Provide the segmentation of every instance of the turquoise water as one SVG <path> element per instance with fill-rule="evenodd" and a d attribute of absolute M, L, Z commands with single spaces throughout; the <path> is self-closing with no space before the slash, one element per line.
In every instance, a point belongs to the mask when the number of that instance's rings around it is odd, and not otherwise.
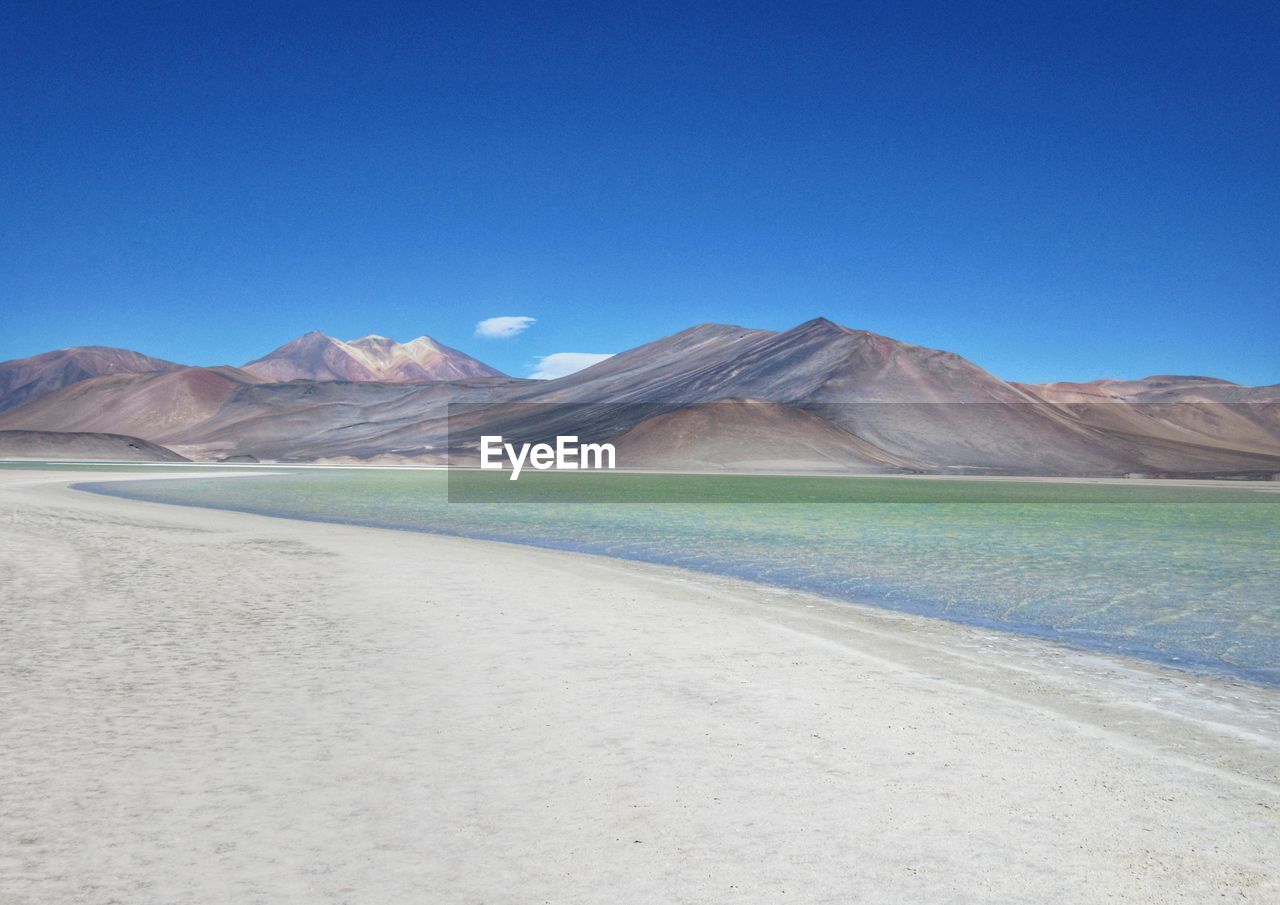
<path fill-rule="evenodd" d="M 1136 493 L 1133 487 L 1058 485 L 1049 503 L 1002 489 L 994 498 L 973 481 L 974 494 L 946 494 L 946 502 L 895 501 L 921 499 L 916 481 L 899 493 L 883 483 L 871 502 L 796 505 L 785 503 L 688 504 L 448 503 L 440 472 L 327 471 L 241 479 L 112 482 L 81 487 L 129 498 L 501 540 L 680 566 L 931 616 L 1038 635 L 1072 644 L 1280 686 L 1280 494 L 1221 490 Z"/>

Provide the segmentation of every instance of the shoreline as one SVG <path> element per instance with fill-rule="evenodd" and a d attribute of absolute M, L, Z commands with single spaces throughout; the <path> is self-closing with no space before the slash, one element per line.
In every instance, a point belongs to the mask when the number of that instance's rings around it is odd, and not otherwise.
<path fill-rule="evenodd" d="M 1267 686 L 1228 682 L 1000 632 L 665 566 L 493 541 L 136 501 L 73 490 L 74 474 L 0 474 L 0 527 L 14 542 L 1 565 L 26 603 L 69 606 L 99 633 L 57 638 L 25 608 L 16 614 L 16 732 L 0 751 L 6 836 L 31 839 L 50 783 L 78 793 L 49 803 L 52 827 L 84 824 L 85 791 L 102 777 L 83 762 L 83 733 L 111 714 L 127 738 L 150 710 L 196 705 L 223 730 L 217 737 L 174 711 L 181 753 L 168 750 L 172 735 L 143 732 L 131 749 L 173 783 L 138 799 L 131 773 L 119 774 L 141 816 L 110 809 L 89 824 L 109 836 L 134 860 L 114 866 L 136 880 L 140 851 L 170 870 L 153 895 L 115 889 L 131 901 L 213 901 L 208 872 L 279 891 L 281 878 L 325 886 L 336 872 L 352 888 L 399 902 L 424 878 L 460 897 L 510 898 L 511 882 L 558 901 L 592 901 L 605 887 L 625 890 L 633 900 L 741 901 L 775 900 L 789 887 L 801 901 L 833 901 L 862 889 L 882 901 L 1020 901 L 1037 892 L 1087 902 L 1125 894 L 1143 901 L 1192 901 L 1229 886 L 1254 897 L 1280 893 L 1280 742 L 1280 696 Z M 178 779 L 201 762 L 214 776 L 269 755 L 304 769 L 292 776 L 263 765 L 241 793 L 232 781 L 197 790 L 198 806 L 238 825 L 293 783 L 309 784 L 305 809 L 330 835 L 276 839 L 276 865 L 241 847 L 215 856 L 212 830 L 193 817 L 174 831 L 210 847 L 198 875 L 170 860 L 146 829 L 192 794 Z M 80 678 L 75 684 L 96 706 L 67 721 L 65 658 L 24 660 L 39 649 L 91 652 L 88 662 L 116 677 L 118 652 L 101 635 L 126 643 L 161 617 L 179 627 L 180 647 L 163 638 L 128 656 L 131 693 L 103 698 Z M 57 899 L 62 891 L 41 859 L 83 881 L 86 855 L 29 845 L 0 857 L 0 879 L 21 858 L 29 884 L 17 902 Z M 374 879 L 340 856 L 344 806 L 333 795 L 361 806 L 383 848 L 359 849 L 383 869 Z M 205 706 L 188 688 L 223 688 L 219 663 L 231 658 L 241 675 L 226 706 Z M 296 734 L 316 729 L 271 701 L 280 692 L 325 724 L 299 753 Z M 314 875 L 289 859 L 317 846 L 332 869 Z M 224 633 L 225 614 L 254 616 L 255 634 Z M 241 656 L 265 626 L 280 634 L 259 656 Z M 988 848 L 980 855 L 963 842 L 972 833 Z M 411 771 L 375 752 L 395 749 Z M 113 857 L 85 837 L 97 861 Z M 1197 839 L 1189 825 L 1218 827 Z M 391 852 L 426 859 L 416 868 Z M 409 828 L 434 841 L 424 850 Z"/>
<path fill-rule="evenodd" d="M 903 615 L 1027 639 L 1081 654 L 1113 658 L 1132 668 L 1151 668 L 1168 671 L 1192 681 L 1207 681 L 1227 684 L 1242 683 L 1280 692 L 1280 678 L 1269 682 L 1256 671 L 1226 663 L 1214 664 L 1174 656 L 1154 647 L 1133 645 L 1127 647 L 1076 636 L 1054 628 L 1022 623 L 1004 623 L 952 612 L 941 616 L 930 599 L 893 594 L 900 605 L 890 606 L 868 598 L 843 597 L 815 588 L 776 583 L 749 575 L 612 551 L 605 552 L 570 543 L 542 542 L 495 533 L 466 533 L 458 531 L 433 530 L 390 523 L 365 522 L 333 516 L 304 515 L 226 505 L 148 500 L 113 491 L 109 485 L 131 478 L 96 479 L 69 483 L 71 489 L 131 501 L 228 512 L 279 519 L 395 531 L 503 544 L 675 570 L 693 576 L 741 582 L 750 586 L 814 597 L 826 605 L 849 606 Z M 272 472 L 253 473 L 249 465 L 240 473 L 204 474 L 199 477 L 238 477 L 271 476 Z M 1182 486 L 1207 487 L 1215 482 L 1183 482 Z M 194 477 L 193 475 L 153 475 L 160 479 Z M 1170 487 L 1179 482 L 1148 481 Z M 1280 488 L 1255 488 L 1266 494 Z M 1112 483 L 1108 482 L 1079 479 L 1086 483 Z M 1054 482 L 1046 477 L 1033 482 Z M 152 475 L 141 475 L 137 480 L 149 479 Z"/>
<path fill-rule="evenodd" d="M 861 630 L 875 629 L 895 633 L 904 631 L 930 638 L 928 643 L 958 655 L 963 651 L 971 658 L 997 648 L 1011 657 L 1039 661 L 1034 664 L 1000 665 L 1032 672 L 1045 670 L 1049 663 L 1072 677 L 1085 674 L 1108 681 L 1121 681 L 1136 688 L 1148 682 L 1181 686 L 1184 692 L 1192 688 L 1220 701 L 1240 699 L 1275 707 L 1275 732 L 1258 735 L 1280 751 L 1280 687 L 1223 669 L 1186 665 L 1084 645 L 1030 630 L 1015 629 L 889 607 L 872 602 L 833 597 L 818 592 L 674 564 L 511 539 L 422 530 L 392 525 L 374 525 L 338 518 L 316 518 L 187 503 L 143 500 L 81 486 L 139 480 L 179 480 L 191 476 L 157 474 L 107 479 L 95 474 L 92 480 L 63 480 L 61 474 L 47 482 L 70 494 L 88 494 L 142 506 L 225 513 L 257 519 L 434 538 L 447 541 L 532 551 L 588 561 L 598 566 L 679 583 L 689 584 L 751 600 L 775 616 L 785 611 L 798 615 L 801 609 L 822 611 L 837 623 L 841 617 L 862 622 Z M 275 476 L 270 471 L 254 474 L 247 464 L 225 472 L 201 475 L 210 478 L 238 478 Z M 1275 778 L 1280 784 L 1280 762 L 1276 763 Z M 1049 478 L 1016 478 L 1020 480 L 1058 480 Z M 820 618 L 818 614 L 806 613 L 807 618 Z M 340 469 L 345 466 L 315 466 Z"/>
<path fill-rule="evenodd" d="M 1013 483 L 1052 483 L 1089 485 L 1231 489 L 1247 492 L 1280 493 L 1280 478 L 1203 477 L 1128 477 L 1120 475 L 1043 475 L 938 473 L 932 472 L 892 473 L 869 472 L 865 473 L 810 471 L 753 471 L 641 469 L 608 469 L 604 473 L 635 476 L 744 477 L 832 478 Z M 0 466 L 11 464 L 27 468 L 52 465 L 57 468 L 74 468 L 78 466 L 153 469 L 225 469 L 229 471 L 249 471 L 263 469 L 269 471 L 298 470 L 449 471 L 476 472 L 480 468 L 426 463 L 370 464 L 352 463 L 265 461 L 254 463 L 193 460 L 184 462 L 130 462 L 106 460 L 55 460 L 17 457 L 0 459 Z M 601 474 L 600 470 L 581 472 L 559 472 L 563 474 Z"/>
<path fill-rule="evenodd" d="M 1042 663 L 1021 667 L 1033 671 L 1043 669 L 1046 659 L 1070 674 L 1081 672 L 1131 682 L 1135 688 L 1145 682 L 1168 683 L 1230 700 L 1252 688 L 1259 699 L 1276 704 L 1275 742 L 1280 756 L 1280 685 L 1261 681 L 1251 675 L 1206 665 L 1173 662 L 1157 655 L 1147 656 L 1091 646 L 1029 627 L 1017 628 L 890 607 L 871 601 L 836 597 L 805 589 L 677 564 L 502 537 L 425 530 L 389 524 L 369 524 L 342 518 L 311 517 L 193 503 L 145 500 L 93 486 L 135 480 L 180 480 L 191 475 L 152 475 L 55 482 L 69 492 L 89 494 L 145 506 L 173 507 L 201 512 L 216 511 L 255 518 L 412 535 L 582 558 L 606 567 L 610 565 L 663 575 L 670 581 L 706 585 L 706 589 L 753 597 L 784 608 L 827 609 L 873 623 L 883 620 L 889 632 L 905 630 L 938 637 L 933 643 L 946 648 L 979 649 L 989 645 Z M 241 470 L 201 475 L 208 478 L 239 478 L 276 476 L 271 472 L 252 473 L 251 466 L 240 466 Z M 1275 775 L 1280 782 L 1280 762 Z M 1211 482 L 1196 482 L 1197 487 Z"/>

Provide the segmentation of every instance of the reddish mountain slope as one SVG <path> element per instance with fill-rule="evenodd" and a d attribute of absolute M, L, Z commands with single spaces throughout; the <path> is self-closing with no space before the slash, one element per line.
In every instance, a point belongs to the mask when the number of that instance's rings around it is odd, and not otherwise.
<path fill-rule="evenodd" d="M 816 414 L 783 404 L 743 399 L 728 399 L 692 405 L 649 417 L 611 440 L 616 447 L 618 468 L 631 469 L 774 471 L 783 472 L 900 472 L 909 464 L 842 430 Z"/>
<path fill-rule="evenodd" d="M 1056 383 L 1040 385 L 1019 385 L 1023 390 L 1060 408 L 1081 422 L 1118 434 L 1158 437 L 1164 440 L 1280 455 L 1280 386 L 1246 387 L 1218 379 L 1203 377 L 1156 376 L 1137 380 L 1101 380 L 1084 383 Z"/>
<path fill-rule="evenodd" d="M 115 433 L 138 437 L 155 443 L 180 442 L 196 426 L 210 419 L 233 392 L 241 387 L 259 382 L 258 378 L 233 368 L 184 368 L 178 371 L 112 375 L 79 382 L 49 394 L 33 402 L 0 415 L 0 430 L 42 430 Z"/>
<path fill-rule="evenodd" d="M 50 392 L 81 381 L 105 375 L 177 370 L 184 366 L 148 356 L 130 350 L 98 346 L 87 346 L 57 350 L 26 358 L 0 362 L 0 410 L 10 409 L 36 399 Z"/>

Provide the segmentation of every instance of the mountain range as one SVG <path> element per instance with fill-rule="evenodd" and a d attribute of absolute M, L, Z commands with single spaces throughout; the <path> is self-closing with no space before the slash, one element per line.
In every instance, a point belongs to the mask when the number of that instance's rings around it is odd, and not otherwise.
<path fill-rule="evenodd" d="M 195 459 L 238 457 L 288 461 L 472 462 L 481 433 L 527 443 L 564 433 L 618 445 L 620 467 L 794 471 L 1103 475 L 1128 473 L 1257 477 L 1280 473 L 1280 386 L 1246 387 L 1207 377 L 1172 377 L 1035 385 L 1006 382 L 956 354 L 910 344 L 817 318 L 781 332 L 706 323 L 627 351 L 569 376 L 546 382 L 514 378 L 424 336 L 404 345 L 378 335 L 345 342 L 312 332 L 240 367 L 189 368 L 121 350 L 73 349 L 0 365 L 0 430 L 93 432 L 137 437 Z"/>
<path fill-rule="evenodd" d="M 242 366 L 245 373 L 269 382 L 300 380 L 361 382 L 374 381 L 398 383 L 449 380 L 480 376 L 504 376 L 500 371 L 424 335 L 404 344 L 374 334 L 355 340 L 341 341 L 314 330 Z M 100 346 L 87 346 L 56 350 L 27 358 L 0 362 L 0 411 L 15 407 L 71 384 L 109 375 L 180 371 L 188 366 L 123 349 Z"/>

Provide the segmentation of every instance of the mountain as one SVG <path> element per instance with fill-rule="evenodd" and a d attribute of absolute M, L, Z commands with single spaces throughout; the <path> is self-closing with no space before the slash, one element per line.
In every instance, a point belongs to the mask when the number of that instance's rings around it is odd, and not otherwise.
<path fill-rule="evenodd" d="M 130 350 L 99 346 L 86 346 L 57 350 L 26 358 L 0 362 L 0 411 L 16 407 L 65 386 L 103 375 L 176 370 L 184 366 L 175 363 L 147 356 Z"/>
<path fill-rule="evenodd" d="M 743 360 L 756 349 L 780 335 L 772 331 L 752 329 L 731 325 L 709 323 L 699 325 L 621 353 L 573 374 L 533 386 L 523 396 L 542 402 L 661 402 L 704 401 L 708 396 L 706 385 L 718 385 L 733 370 L 735 361 Z"/>
<path fill-rule="evenodd" d="M 1268 453 L 1280 449 L 1280 386 L 1246 387 L 1215 378 L 1160 375 L 1136 380 L 1106 379 L 1083 383 L 1018 384 L 1026 392 L 1069 413 L 1078 421 L 1118 434 L 1138 435 L 1196 444 L 1205 444 Z"/>
<path fill-rule="evenodd" d="M 720 324 L 699 325 L 625 352 L 564 378 L 544 382 L 509 378 L 424 338 L 404 345 L 378 336 L 343 342 L 313 332 L 244 368 L 189 368 L 165 373 L 123 374 L 87 379 L 0 414 L 0 429 L 94 431 L 139 437 L 196 458 L 240 456 L 293 461 L 472 461 L 481 435 L 499 434 L 511 442 L 538 442 L 566 433 L 588 442 L 614 441 L 638 466 L 662 468 L 1076 475 L 1154 474 L 1259 476 L 1280 472 L 1280 387 L 1248 388 L 1209 378 L 1163 376 L 1130 381 L 1035 385 L 1006 382 L 962 357 L 816 318 L 781 333 Z M 445 372 L 481 368 L 482 375 L 428 380 L 421 374 Z"/>
<path fill-rule="evenodd" d="M 1016 384 L 1021 388 L 1044 400 L 1058 403 L 1191 401 L 1234 401 L 1243 393 L 1248 394 L 1257 389 L 1280 389 L 1276 388 L 1247 388 L 1215 377 L 1161 375 L 1134 380 L 1102 379 L 1086 382 L 1059 382 L 1044 384 Z"/>
<path fill-rule="evenodd" d="M 594 442 L 620 436 L 640 422 L 683 407 L 727 398 L 745 398 L 777 403 L 810 412 L 897 463 L 922 471 L 940 473 L 1067 474 L 1180 473 L 1267 471 L 1280 466 L 1280 442 L 1242 442 L 1225 429 L 1220 437 L 1197 432 L 1150 436 L 1142 430 L 1118 430 L 989 373 L 956 354 L 906 343 L 818 318 L 781 333 L 708 323 L 623 353 L 573 375 L 519 392 L 507 403 L 452 418 L 450 444 L 469 456 L 481 434 L 498 434 L 531 443 L 555 434 L 572 433 Z M 395 435 L 396 442 L 444 443 L 438 424 L 420 424 Z M 714 430 L 733 434 L 727 420 L 745 415 L 741 412 L 722 415 Z"/>
<path fill-rule="evenodd" d="M 475 377 L 506 377 L 502 372 L 464 353 L 439 343 L 425 335 L 404 344 L 376 335 L 370 335 L 347 343 L 388 376 L 383 378 L 391 382 L 414 382 L 426 380 L 454 380 Z"/>
<path fill-rule="evenodd" d="M 698 403 L 649 417 L 612 439 L 617 453 L 617 467 L 627 469 L 771 471 L 778 472 L 867 472 L 900 473 L 909 470 L 909 464 L 844 431 L 814 413 L 783 404 L 747 399 L 725 399 L 712 402 Z"/>
<path fill-rule="evenodd" d="M 201 424 L 215 415 L 236 389 L 259 382 L 259 378 L 233 368 L 193 368 L 173 371 L 110 375 L 83 381 L 50 393 L 35 401 L 0 414 L 0 430 L 36 430 L 110 433 L 142 438 L 153 443 L 180 442 Z"/>
<path fill-rule="evenodd" d="M 296 381 L 282 384 L 266 383 L 242 386 L 232 393 L 213 416 L 185 432 L 181 452 L 193 456 L 253 455 L 261 459 L 304 460 L 354 458 L 371 460 L 388 454 L 443 462 L 448 411 L 451 403 L 486 404 L 505 399 L 532 381 L 503 377 L 480 377 L 415 384 Z M 439 425 L 432 438 L 397 437 L 423 423 Z"/>
<path fill-rule="evenodd" d="M 254 446 L 300 458 L 370 457 L 382 452 L 438 458 L 447 451 L 456 461 L 472 460 L 481 434 L 499 434 L 514 442 L 536 442 L 558 434 L 576 434 L 585 441 L 626 440 L 649 467 L 698 467 L 714 461 L 773 463 L 759 466 L 779 470 L 788 428 L 802 438 L 814 433 L 818 454 L 800 440 L 795 448 L 806 469 L 825 469 L 842 460 L 849 470 L 882 470 L 888 467 L 943 473 L 1072 474 L 1267 472 L 1280 470 L 1280 444 L 1249 443 L 1197 433 L 1169 435 L 1116 430 L 1041 397 L 1030 388 L 1008 383 L 957 355 L 846 328 L 819 317 L 782 333 L 707 323 L 614 356 L 581 372 L 553 381 L 495 383 L 482 387 L 443 383 L 427 394 L 362 395 L 362 403 L 325 404 L 325 430 L 294 431 L 311 404 L 301 399 L 285 401 L 278 387 L 256 387 L 239 395 L 272 398 L 272 413 L 247 405 L 253 421 L 230 424 L 208 439 L 256 455 Z M 728 398 L 778 404 L 772 411 L 744 404 L 705 412 L 681 410 Z M 680 450 L 661 452 L 661 433 L 669 432 Z M 705 436 L 692 437 L 695 423 Z"/>
<path fill-rule="evenodd" d="M 971 469 L 1054 473 L 1079 470 L 1123 470 L 1129 463 L 1099 452 L 1096 438 L 1023 391 L 954 354 L 905 343 L 867 331 L 852 330 L 820 317 L 780 333 L 722 325 L 702 325 L 616 356 L 576 374 L 521 393 L 505 408 L 490 409 L 474 428 L 463 418 L 454 419 L 454 436 L 468 442 L 479 433 L 501 433 L 527 442 L 540 432 L 575 432 L 597 441 L 656 414 L 652 404 L 674 407 L 729 398 L 747 398 L 799 407 L 819 415 L 840 430 L 919 470 Z"/>
<path fill-rule="evenodd" d="M 531 391 L 526 398 L 541 400 L 695 402 L 730 396 L 784 402 L 1027 402 L 1031 397 L 955 354 L 908 344 L 874 333 L 847 328 L 818 317 L 782 333 L 707 323 L 612 357 L 589 368 Z"/>
<path fill-rule="evenodd" d="M 375 381 L 398 383 L 461 379 L 471 377 L 502 377 L 501 372 L 455 349 L 440 344 L 425 335 L 403 345 L 385 337 L 370 335 L 356 340 L 344 341 L 313 331 L 278 348 L 267 355 L 243 366 L 243 370 L 272 382 L 304 380 L 362 382 Z"/>
<path fill-rule="evenodd" d="M 138 438 L 105 433 L 36 431 L 0 431 L 0 458 L 12 459 L 129 461 L 146 462 L 180 462 L 189 460 L 173 451 Z"/>
<path fill-rule="evenodd" d="M 90 380 L 56 392 L 27 405 L 0 414 L 0 429 L 39 429 L 63 431 L 104 431 L 127 434 L 169 446 L 192 458 L 221 458 L 248 454 L 261 459 L 305 460 L 354 456 L 369 459 L 388 453 L 424 457 L 445 452 L 415 441 L 402 450 L 385 438 L 409 425 L 425 421 L 445 424 L 450 402 L 488 403 L 532 382 L 522 379 L 485 377 L 423 383 L 350 382 L 297 380 L 287 383 L 271 383 L 240 369 L 226 368 L 190 368 L 166 374 L 120 375 Z"/>

